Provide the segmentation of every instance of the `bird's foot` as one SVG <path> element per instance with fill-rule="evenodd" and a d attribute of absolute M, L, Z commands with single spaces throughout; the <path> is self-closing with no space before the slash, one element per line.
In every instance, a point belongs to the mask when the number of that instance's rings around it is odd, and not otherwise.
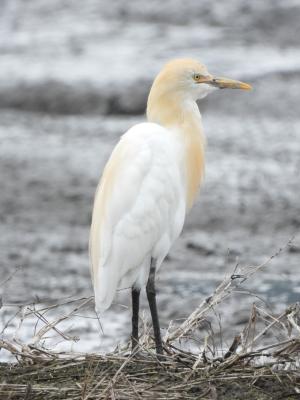
<path fill-rule="evenodd" d="M 140 360 L 146 360 L 158 358 L 156 359 L 160 362 L 166 361 L 166 358 L 162 351 L 154 353 L 151 351 L 144 350 L 141 348 L 136 347 L 132 350 L 131 355 L 131 356 L 133 359 Z"/>
<path fill-rule="evenodd" d="M 149 359 L 149 354 L 148 352 L 143 350 L 140 348 L 136 347 L 136 348 L 132 350 L 131 355 L 132 358 L 138 360 L 144 360 Z"/>
<path fill-rule="evenodd" d="M 162 353 L 156 353 L 157 360 L 160 362 L 162 362 L 166 361 L 166 356 Z"/>

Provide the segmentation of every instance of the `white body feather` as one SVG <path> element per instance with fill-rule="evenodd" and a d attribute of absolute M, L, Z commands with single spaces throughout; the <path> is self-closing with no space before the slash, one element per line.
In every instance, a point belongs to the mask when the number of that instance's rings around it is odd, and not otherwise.
<path fill-rule="evenodd" d="M 193 204 L 204 173 L 204 140 L 201 118 L 196 102 L 218 88 L 228 88 L 250 90 L 251 86 L 245 83 L 225 78 L 217 78 L 209 74 L 205 66 L 191 59 L 177 59 L 167 64 L 156 77 L 150 91 L 147 104 L 147 117 L 150 122 L 136 125 L 123 135 L 113 152 L 105 168 L 95 199 L 90 238 L 91 272 L 94 286 L 96 307 L 97 311 L 103 311 L 109 307 L 118 288 L 142 287 L 148 279 L 151 258 L 156 259 L 158 269 L 171 246 L 182 230 L 186 212 Z"/>
<path fill-rule="evenodd" d="M 90 241 L 91 265 L 95 295 L 96 309 L 100 312 L 106 310 L 111 304 L 118 288 L 140 287 L 146 283 L 148 277 L 151 257 L 156 259 L 158 269 L 167 254 L 172 244 L 179 235 L 183 226 L 186 210 L 186 189 L 184 161 L 184 147 L 182 141 L 182 135 L 153 123 L 143 123 L 134 126 L 124 134 L 114 150 L 106 166 L 95 198 Z"/>

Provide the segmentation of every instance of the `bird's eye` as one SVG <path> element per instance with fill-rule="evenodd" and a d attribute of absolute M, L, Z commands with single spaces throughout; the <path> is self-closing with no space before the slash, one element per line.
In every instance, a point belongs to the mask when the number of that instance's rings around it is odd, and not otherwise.
<path fill-rule="evenodd" d="M 201 76 L 200 74 L 196 73 L 193 75 L 193 79 L 196 81 L 200 80 Z"/>

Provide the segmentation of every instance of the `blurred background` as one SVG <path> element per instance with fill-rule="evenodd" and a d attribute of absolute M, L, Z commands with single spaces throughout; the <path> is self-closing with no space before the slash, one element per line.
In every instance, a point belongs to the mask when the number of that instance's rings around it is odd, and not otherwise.
<path fill-rule="evenodd" d="M 253 92 L 221 91 L 213 94 L 200 103 L 207 140 L 207 160 L 206 179 L 197 203 L 190 214 L 183 232 L 160 271 L 158 300 L 163 328 L 173 319 L 185 318 L 205 296 L 209 295 L 224 276 L 231 273 L 237 263 L 244 265 L 261 264 L 294 237 L 293 243 L 245 287 L 267 301 L 273 310 L 280 312 L 290 303 L 299 300 L 300 286 L 299 258 L 300 254 L 300 116 L 299 112 L 300 96 L 300 2 L 296 0 L 249 1 L 229 0 L 224 3 L 201 0 L 132 1 L 76 0 L 0 0 L 0 247 L 0 288 L 3 305 L 0 316 L 7 336 L 16 330 L 17 322 L 12 319 L 19 305 L 35 302 L 54 304 L 61 300 L 92 296 L 87 249 L 93 197 L 104 164 L 121 134 L 134 124 L 144 120 L 147 95 L 153 78 L 168 59 L 186 56 L 205 62 L 210 72 L 252 83 Z M 129 293 L 121 293 L 115 304 L 102 319 L 104 334 L 99 334 L 99 326 L 90 304 L 69 328 L 82 339 L 71 348 L 80 351 L 110 350 L 121 340 L 127 340 L 130 330 Z M 250 305 L 257 298 L 240 294 L 220 306 L 220 317 L 224 322 L 224 332 L 238 330 L 248 318 Z M 31 334 L 32 326 L 29 321 L 22 334 L 25 341 Z"/>

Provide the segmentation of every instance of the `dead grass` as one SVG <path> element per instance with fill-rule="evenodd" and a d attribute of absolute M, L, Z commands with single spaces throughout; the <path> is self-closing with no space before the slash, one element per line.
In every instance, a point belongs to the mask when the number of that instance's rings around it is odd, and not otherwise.
<path fill-rule="evenodd" d="M 15 357 L 16 363 L 0 363 L 0 399 L 43 399 L 47 400 L 66 399 L 196 399 L 291 399 L 300 398 L 299 362 L 300 358 L 300 307 L 298 303 L 291 305 L 279 315 L 274 315 L 263 305 L 253 304 L 249 314 L 248 322 L 238 335 L 234 335 L 231 345 L 221 347 L 213 331 L 208 329 L 204 339 L 202 327 L 208 320 L 210 314 L 216 315 L 216 307 L 231 295 L 242 288 L 243 283 L 268 264 L 284 248 L 260 266 L 243 268 L 236 266 L 232 275 L 225 278 L 212 295 L 200 303 L 196 310 L 182 323 L 178 326 L 171 324 L 164 339 L 165 357 L 163 361 L 156 358 L 153 341 L 146 326 L 141 341 L 141 350 L 138 357 L 131 356 L 129 342 L 108 355 L 64 353 L 58 353 L 44 346 L 47 332 L 54 331 L 64 340 L 79 340 L 58 328 L 61 322 L 70 319 L 93 298 L 74 300 L 72 311 L 53 320 L 48 319 L 47 314 L 50 308 L 59 310 L 63 303 L 46 307 L 37 304 L 23 307 L 15 318 L 19 318 L 19 327 L 30 316 L 34 315 L 42 326 L 36 329 L 30 342 L 24 344 L 16 336 L 10 339 L 0 339 L 0 348 L 4 349 Z M 201 347 L 192 346 L 201 334 L 202 337 Z"/>

